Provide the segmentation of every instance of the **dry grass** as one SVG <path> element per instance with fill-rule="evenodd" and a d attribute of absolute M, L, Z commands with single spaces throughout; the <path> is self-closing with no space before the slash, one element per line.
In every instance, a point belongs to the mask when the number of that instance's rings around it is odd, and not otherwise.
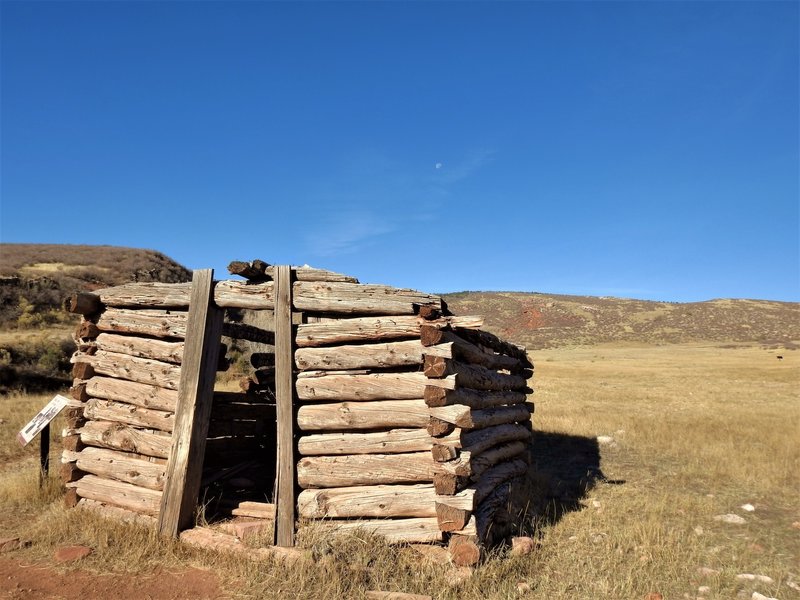
<path fill-rule="evenodd" d="M 97 549 L 80 568 L 121 573 L 196 565 L 217 569 L 232 597 L 271 598 L 363 598 L 367 588 L 430 594 L 440 599 L 517 598 L 643 598 L 648 592 L 660 592 L 666 598 L 697 598 L 699 586 L 710 586 L 705 598 L 749 598 L 754 590 L 779 599 L 800 598 L 800 593 L 788 585 L 800 583 L 800 530 L 792 524 L 800 521 L 800 452 L 797 441 L 800 419 L 800 353 L 788 351 L 780 361 L 776 352 L 757 348 L 724 349 L 686 345 L 636 348 L 614 346 L 542 351 L 536 352 L 536 428 L 539 433 L 534 447 L 541 470 L 537 476 L 541 489 L 531 506 L 547 506 L 534 522 L 541 545 L 532 555 L 511 558 L 500 551 L 465 582 L 452 585 L 452 569 L 423 561 L 411 548 L 392 548 L 369 536 L 353 536 L 331 542 L 327 557 L 312 567 L 282 567 L 268 563 L 249 563 L 164 542 L 142 528 L 106 523 L 92 516 L 64 511 L 53 498 L 57 485 L 39 494 L 36 489 L 34 450 L 6 448 L 6 439 L 48 398 L 0 400 L 0 417 L 6 420 L 0 445 L 5 466 L 0 473 L 0 502 L 3 506 L 0 534 L 20 534 L 34 544 L 11 555 L 26 561 L 48 561 L 56 544 L 85 543 Z M 747 519 L 744 525 L 724 524 L 713 517 L 733 512 Z M 738 581 L 737 573 L 765 574 L 773 583 Z M 309 548 L 321 542 L 312 530 L 304 534 L 302 543 Z M 598 465 L 596 436 L 611 436 L 614 442 L 600 445 Z M 700 575 L 700 566 L 716 570 L 718 574 Z M 520 581 L 531 587 L 524 595 L 517 592 Z M 756 507 L 752 514 L 739 508 L 747 502 Z M 579 478 L 587 468 L 596 472 Z"/>

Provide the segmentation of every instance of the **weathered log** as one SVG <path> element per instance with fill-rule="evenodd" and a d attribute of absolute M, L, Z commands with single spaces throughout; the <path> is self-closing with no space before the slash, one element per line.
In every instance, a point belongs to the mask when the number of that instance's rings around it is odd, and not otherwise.
<path fill-rule="evenodd" d="M 478 564 L 484 555 L 482 548 L 476 541 L 475 536 L 451 534 L 448 545 L 448 551 L 450 555 L 450 561 L 455 565 L 461 567 L 471 567 Z"/>
<path fill-rule="evenodd" d="M 265 262 L 260 260 L 255 260 L 251 262 L 241 261 L 233 261 L 228 264 L 228 272 L 233 275 L 238 275 L 252 281 L 257 282 L 267 280 L 266 269 L 269 265 Z"/>
<path fill-rule="evenodd" d="M 256 259 L 251 262 L 239 261 L 234 261 L 229 264 L 228 269 L 229 273 L 241 276 L 253 282 L 256 282 L 275 279 L 275 267 L 261 260 Z M 319 269 L 306 266 L 295 266 L 291 268 L 296 281 L 334 281 L 354 283 L 359 283 L 356 278 L 346 275 L 323 269 Z"/>
<path fill-rule="evenodd" d="M 374 485 L 321 489 L 311 489 L 302 491 L 298 497 L 298 509 L 300 517 L 319 519 L 319 518 L 408 517 L 436 517 L 435 504 L 437 496 L 432 484 L 416 484 L 414 485 Z"/>
<path fill-rule="evenodd" d="M 76 407 L 67 406 L 61 413 L 64 418 L 67 427 L 74 428 L 81 427 L 86 421 L 83 412 L 83 405 Z"/>
<path fill-rule="evenodd" d="M 429 409 L 422 399 L 416 400 L 392 400 L 357 402 L 325 403 L 305 404 L 297 410 L 297 424 L 300 429 L 305 431 L 320 430 L 369 429 L 400 427 L 424 427 L 429 421 Z"/>
<path fill-rule="evenodd" d="M 139 427 L 150 428 L 168 432 L 173 431 L 175 420 L 175 414 L 171 412 L 143 408 L 134 405 L 99 399 L 91 399 L 85 405 L 84 414 L 87 419 L 123 423 Z"/>
<path fill-rule="evenodd" d="M 478 481 L 473 485 L 475 506 L 479 505 L 499 486 L 523 474 L 527 471 L 528 467 L 526 461 L 518 458 L 513 460 L 497 464 L 484 472 Z"/>
<path fill-rule="evenodd" d="M 429 452 L 417 452 L 419 453 L 355 455 L 337 456 L 302 457 L 297 465 L 298 484 L 303 488 L 322 487 L 341 487 L 359 485 L 430 482 L 435 474 L 441 471 L 441 466 L 432 459 Z"/>
<path fill-rule="evenodd" d="M 152 516 L 142 514 L 115 506 L 109 505 L 87 498 L 81 498 L 77 504 L 78 508 L 88 510 L 105 518 L 120 522 L 129 523 L 136 523 L 148 527 L 153 527 L 156 523 L 156 519 Z"/>
<path fill-rule="evenodd" d="M 333 374 L 316 377 L 298 378 L 296 384 L 297 397 L 302 400 L 349 400 L 353 401 L 387 399 L 418 399 L 423 397 L 425 385 L 429 384 L 454 385 L 453 379 L 439 379 L 435 384 L 420 371 L 410 373 L 376 373 L 372 374 L 344 375 Z"/>
<path fill-rule="evenodd" d="M 94 314 L 100 311 L 102 307 L 100 299 L 97 295 L 91 293 L 79 292 L 66 297 L 64 301 L 64 309 L 68 312 L 86 315 Z"/>
<path fill-rule="evenodd" d="M 147 335 L 162 338 L 185 338 L 186 332 L 187 312 L 172 310 L 136 309 L 115 308 L 109 307 L 97 317 L 96 325 L 100 331 Z"/>
<path fill-rule="evenodd" d="M 180 341 L 167 341 L 128 335 L 122 335 L 110 333 L 102 333 L 97 336 L 96 343 L 98 350 L 172 363 L 180 364 L 183 356 L 184 343 Z"/>
<path fill-rule="evenodd" d="M 455 376 L 456 387 L 464 387 L 481 390 L 493 390 L 497 391 L 526 389 L 527 380 L 524 376 L 498 373 L 482 366 L 466 364 L 449 359 L 431 356 L 425 356 L 424 371 L 426 376 L 430 378 L 441 378 L 449 376 Z"/>
<path fill-rule="evenodd" d="M 495 335 L 483 330 L 471 329 L 467 329 L 456 327 L 455 332 L 464 339 L 476 345 L 483 346 L 490 348 L 499 353 L 508 355 L 513 357 L 519 359 L 526 368 L 533 368 L 525 348 L 512 344 L 501 339 Z"/>
<path fill-rule="evenodd" d="M 136 382 L 156 385 L 170 389 L 176 390 L 180 377 L 180 367 L 176 365 L 154 360 L 133 357 L 123 354 L 102 351 L 98 351 L 94 356 L 81 355 L 72 357 L 72 362 L 88 362 L 93 368 L 96 373 Z"/>
<path fill-rule="evenodd" d="M 327 270 L 304 266 L 292 266 L 292 271 L 296 281 L 338 282 L 358 284 L 358 279 L 347 275 Z M 266 275 L 270 277 L 274 278 L 275 274 L 275 266 L 268 265 L 266 269 Z"/>
<path fill-rule="evenodd" d="M 94 370 L 91 364 L 78 362 L 73 365 L 72 372 L 72 376 L 77 379 L 82 380 L 86 380 L 90 378 L 94 375 Z"/>
<path fill-rule="evenodd" d="M 86 384 L 86 391 L 91 396 L 97 398 L 116 401 L 151 409 L 174 412 L 177 405 L 177 391 L 153 385 L 108 377 L 94 376 Z"/>
<path fill-rule="evenodd" d="M 454 405 L 463 405 L 477 409 L 484 409 L 496 406 L 518 404 L 526 401 L 527 396 L 524 392 L 506 391 L 480 391 L 467 388 L 459 388 L 451 390 L 435 386 L 426 386 L 424 394 L 425 401 L 429 407 L 440 407 Z"/>
<path fill-rule="evenodd" d="M 74 487 L 77 491 L 78 496 L 117 506 L 145 514 L 156 515 L 159 510 L 161 495 L 160 491 L 144 488 L 123 482 L 106 479 L 90 474 L 85 476 L 77 481 L 66 485 Z"/>
<path fill-rule="evenodd" d="M 454 405 L 429 409 L 431 416 L 453 424 L 459 427 L 467 429 L 478 429 L 503 424 L 528 421 L 533 410 L 533 403 L 524 403 L 506 406 L 500 406 L 479 410 L 472 409 L 466 406 Z"/>
<path fill-rule="evenodd" d="M 185 308 L 189 306 L 190 283 L 135 282 L 104 289 L 96 290 L 95 294 L 99 296 L 102 303 L 109 307 L 130 307 L 139 308 L 143 307 L 160 308 Z"/>
<path fill-rule="evenodd" d="M 388 543 L 427 543 L 441 541 L 443 536 L 438 527 L 438 523 L 436 517 L 419 517 L 415 518 L 368 520 L 328 522 L 323 527 L 332 534 L 363 532 L 384 537 Z"/>
<path fill-rule="evenodd" d="M 73 487 L 66 487 L 63 498 L 63 504 L 64 508 L 69 509 L 74 508 L 79 502 L 80 498 L 78 497 L 77 490 Z"/>
<path fill-rule="evenodd" d="M 70 395 L 72 398 L 81 402 L 85 402 L 89 399 L 89 395 L 86 389 L 87 388 L 87 384 L 85 380 L 76 379 L 75 381 L 79 382 L 70 387 Z"/>
<path fill-rule="evenodd" d="M 76 481 L 87 474 L 78 468 L 75 462 L 62 462 L 59 473 L 61 481 L 64 484 Z"/>
<path fill-rule="evenodd" d="M 421 304 L 442 303 L 439 297 L 411 290 L 379 285 L 365 285 L 343 282 L 332 282 L 296 281 L 293 286 L 294 308 L 301 311 L 328 313 L 369 314 L 414 314 L 414 308 Z M 117 307 L 188 308 L 190 284 L 167 284 L 155 282 L 129 284 L 95 291 L 106 306 Z M 214 298 L 217 307 L 229 308 L 274 309 L 274 282 L 256 284 L 234 281 L 220 281 L 215 285 Z"/>
<path fill-rule="evenodd" d="M 436 296 L 408 289 L 395 288 L 390 286 L 332 282 L 309 282 L 297 281 L 293 287 L 293 303 L 295 309 L 303 311 L 329 313 L 396 315 L 413 315 L 416 307 L 423 304 L 441 305 L 441 299 Z"/>
<path fill-rule="evenodd" d="M 394 342 L 333 346 L 318 348 L 300 348 L 295 351 L 295 363 L 298 369 L 303 370 L 319 369 L 326 370 L 336 370 L 414 366 L 422 365 L 422 352 L 423 348 L 418 340 L 410 340 Z"/>
<path fill-rule="evenodd" d="M 389 316 L 385 317 L 364 317 L 340 319 L 321 322 L 314 322 L 298 325 L 295 339 L 297 347 L 311 347 L 342 343 L 374 341 L 386 339 L 419 338 L 421 324 L 426 323 L 433 327 L 459 326 L 465 328 L 477 328 L 483 326 L 483 318 L 470 316 L 460 317 L 447 317 L 438 321 L 428 322 L 418 316 Z"/>
<path fill-rule="evenodd" d="M 435 438 L 429 435 L 426 429 L 422 428 L 392 430 L 367 433 L 340 433 L 314 434 L 300 437 L 298 441 L 298 450 L 301 455 L 336 455 L 359 454 L 383 454 L 424 451 L 430 449 L 435 442 L 446 449 L 446 442 L 461 443 L 460 430 L 445 438 Z"/>
<path fill-rule="evenodd" d="M 82 442 L 88 445 L 137 453 L 137 454 L 162 458 L 168 458 L 171 446 L 171 436 L 164 433 L 143 431 L 120 423 L 104 421 L 88 421 L 79 431 Z"/>
<path fill-rule="evenodd" d="M 463 362 L 480 365 L 492 370 L 508 370 L 514 373 L 527 367 L 517 358 L 505 355 L 486 352 L 479 347 L 465 340 L 453 332 L 442 328 L 423 325 L 420 332 L 422 345 L 430 348 L 424 352 L 429 355 L 462 360 Z"/>
<path fill-rule="evenodd" d="M 234 516 L 248 517 L 262 519 L 275 520 L 276 510 L 275 504 L 271 503 L 247 501 L 237 502 L 237 506 L 232 509 L 231 514 Z"/>
<path fill-rule="evenodd" d="M 457 426 L 447 421 L 445 421 L 436 417 L 430 417 L 426 428 L 429 435 L 439 438 L 442 437 L 447 436 L 455 432 Z"/>
<path fill-rule="evenodd" d="M 342 518 L 420 516 L 436 516 L 435 504 L 439 504 L 458 509 L 472 510 L 474 506 L 474 490 L 466 490 L 454 496 L 437 496 L 432 484 L 412 484 L 405 485 L 350 486 L 352 487 L 303 490 L 298 497 L 299 516 L 307 518 Z"/>
<path fill-rule="evenodd" d="M 461 450 L 469 452 L 471 456 L 476 456 L 493 446 L 501 443 L 517 441 L 527 442 L 531 436 L 530 430 L 522 425 L 512 423 L 498 425 L 482 429 L 466 430 L 459 430 L 459 435 L 442 438 L 435 439 L 435 444 L 431 449 L 433 459 L 442 462 L 456 458 Z M 442 444 L 440 440 L 446 440 Z"/>
<path fill-rule="evenodd" d="M 470 477 L 474 482 L 484 471 L 499 463 L 511 459 L 522 454 L 527 448 L 526 443 L 515 441 L 496 445 L 477 455 L 464 451 L 457 459 L 447 462 L 441 463 L 443 470 L 447 473 L 461 477 Z"/>
<path fill-rule="evenodd" d="M 435 505 L 435 511 L 440 530 L 444 532 L 462 531 L 469 521 L 472 514 L 472 508 L 468 510 L 437 502 Z"/>
<path fill-rule="evenodd" d="M 474 514 L 476 533 L 478 541 L 485 546 L 490 547 L 495 545 L 509 534 L 509 517 L 506 509 L 511 489 L 510 483 L 503 483 L 480 503 Z"/>
<path fill-rule="evenodd" d="M 126 453 L 113 450 L 88 447 L 78 453 L 76 466 L 86 472 L 108 479 L 112 479 L 129 483 L 141 487 L 157 490 L 163 490 L 165 475 L 165 465 L 151 462 L 133 457 Z"/>
<path fill-rule="evenodd" d="M 436 492 L 438 495 L 447 496 L 452 496 L 466 488 L 469 482 L 468 478 L 451 474 L 449 473 L 439 472 L 434 475 L 433 481 Z"/>
<path fill-rule="evenodd" d="M 80 439 L 80 435 L 75 434 L 62 437 L 62 449 L 70 451 L 80 451 L 84 446 Z"/>
<path fill-rule="evenodd" d="M 75 332 L 75 337 L 81 340 L 91 340 L 97 337 L 100 332 L 100 330 L 96 324 L 90 320 L 84 318 L 78 326 Z"/>

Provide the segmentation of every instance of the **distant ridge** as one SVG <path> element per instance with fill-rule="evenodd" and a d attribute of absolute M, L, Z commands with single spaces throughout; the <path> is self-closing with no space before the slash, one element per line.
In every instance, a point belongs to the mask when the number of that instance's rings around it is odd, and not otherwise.
<path fill-rule="evenodd" d="M 61 302 L 66 296 L 78 290 L 91 290 L 134 281 L 182 282 L 191 280 L 191 271 L 158 251 L 110 246 L 46 244 L 17 244 L 1 243 L 0 248 L 0 328 L 19 325 L 18 321 L 24 309 L 41 316 L 40 323 L 44 325 L 59 321 Z"/>
<path fill-rule="evenodd" d="M 606 343 L 621 343 L 670 344 L 674 343 L 753 344 L 791 349 L 800 348 L 800 303 L 757 300 L 722 299 L 690 303 L 675 303 L 614 298 L 514 292 L 461 292 L 443 295 L 453 313 L 462 315 L 475 314 L 485 315 L 487 328 L 502 336 L 533 349 Z"/>

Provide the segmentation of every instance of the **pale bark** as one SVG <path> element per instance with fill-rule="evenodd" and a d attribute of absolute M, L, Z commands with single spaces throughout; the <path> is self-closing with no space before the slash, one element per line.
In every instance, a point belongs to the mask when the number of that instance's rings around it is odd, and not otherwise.
<path fill-rule="evenodd" d="M 434 327 L 458 326 L 465 328 L 477 328 L 483 325 L 483 318 L 470 316 L 460 317 L 447 317 L 434 321 L 428 321 L 418 316 L 389 316 L 385 317 L 363 317 L 329 320 L 298 325 L 295 340 L 297 347 L 310 347 L 352 342 L 404 338 L 419 338 L 421 325 L 425 324 Z"/>
<path fill-rule="evenodd" d="M 129 335 L 123 335 L 108 333 L 102 333 L 97 336 L 95 343 L 98 350 L 171 363 L 181 364 L 183 353 L 184 343 L 145 338 Z"/>
<path fill-rule="evenodd" d="M 114 449 L 161 458 L 168 458 L 171 446 L 171 436 L 163 433 L 149 432 L 134 428 L 117 422 L 99 421 L 88 421 L 79 431 L 82 442 L 88 445 Z"/>
<path fill-rule="evenodd" d="M 324 370 L 337 370 L 418 366 L 422 364 L 422 354 L 423 348 L 418 339 L 405 341 L 349 345 L 333 346 L 318 348 L 301 348 L 295 351 L 295 363 L 298 369 L 303 370 L 319 369 Z"/>
<path fill-rule="evenodd" d="M 130 456 L 125 453 L 112 450 L 89 447 L 78 453 L 76 464 L 78 468 L 86 472 L 108 479 L 114 479 L 142 487 L 157 490 L 162 490 L 164 485 L 165 471 L 165 465 L 154 463 Z"/>
<path fill-rule="evenodd" d="M 77 355 L 72 358 L 72 362 L 82 362 L 90 364 L 96 373 L 136 382 L 149 384 L 176 390 L 180 379 L 180 366 L 153 360 L 133 357 L 128 355 L 102 351 L 98 351 L 95 355 Z"/>
<path fill-rule="evenodd" d="M 427 543 L 441 541 L 443 537 L 435 517 L 420 517 L 414 518 L 371 520 L 345 521 L 325 524 L 325 528 L 332 533 L 355 533 L 359 531 L 384 537 L 388 543 Z"/>
<path fill-rule="evenodd" d="M 476 410 L 460 405 L 454 405 L 429 409 L 431 416 L 453 424 L 459 427 L 467 429 L 478 429 L 503 424 L 528 421 L 534 406 L 528 402 L 509 406 L 501 406 L 480 410 Z"/>
<path fill-rule="evenodd" d="M 175 413 L 148 409 L 118 402 L 96 399 L 92 399 L 85 404 L 84 414 L 87 419 L 102 421 L 111 421 L 141 427 L 155 429 L 168 432 L 173 431 L 175 420 Z"/>
<path fill-rule="evenodd" d="M 526 401 L 527 396 L 524 392 L 506 391 L 480 391 L 467 388 L 459 388 L 451 390 L 431 385 L 425 388 L 424 397 L 429 407 L 440 407 L 452 405 L 464 405 L 476 409 L 484 409 L 504 405 L 520 404 Z"/>
<path fill-rule="evenodd" d="M 77 481 L 66 485 L 76 488 L 78 496 L 91 499 L 100 502 L 112 504 L 119 507 L 150 515 L 158 515 L 162 492 L 137 486 L 128 483 L 101 478 L 91 474 L 85 476 Z"/>
<path fill-rule="evenodd" d="M 482 390 L 504 391 L 509 390 L 525 390 L 527 385 L 527 379 L 523 376 L 498 373 L 482 366 L 466 364 L 449 359 L 431 356 L 425 356 L 424 371 L 429 378 L 440 378 L 450 376 L 455 376 L 456 386 Z"/>
<path fill-rule="evenodd" d="M 108 377 L 95 376 L 86 383 L 86 392 L 92 397 L 121 402 L 152 409 L 174 412 L 177 405 L 177 390 L 172 390 L 157 386 Z"/>
<path fill-rule="evenodd" d="M 185 338 L 186 332 L 187 312 L 183 311 L 156 310 L 152 309 L 130 309 L 109 307 L 102 312 L 97 319 L 96 325 L 99 330 L 111 332 L 148 335 L 161 338 Z"/>
<path fill-rule="evenodd" d="M 299 454 L 308 456 L 317 455 L 378 454 L 385 454 L 423 451 L 431 449 L 434 443 L 444 446 L 449 442 L 461 444 L 460 430 L 447 438 L 435 438 L 429 435 L 424 427 L 411 429 L 393 429 L 386 431 L 366 433 L 338 433 L 314 434 L 300 437 L 298 441 Z"/>
<path fill-rule="evenodd" d="M 432 459 L 429 452 L 379 455 L 360 455 L 305 457 L 301 458 L 297 465 L 298 484 L 303 488 L 322 487 L 342 487 L 360 485 L 430 482 L 435 474 L 441 471 L 441 466 Z"/>
<path fill-rule="evenodd" d="M 306 431 L 319 430 L 368 429 L 402 427 L 424 427 L 429 421 L 429 409 L 422 399 L 413 400 L 389 400 L 360 402 L 320 403 L 302 405 L 297 412 L 297 424 L 300 429 Z"/>
<path fill-rule="evenodd" d="M 453 380 L 448 378 L 435 380 L 430 380 L 420 371 L 410 373 L 390 373 L 327 375 L 319 377 L 298 378 L 296 383 L 297 397 L 302 400 L 349 400 L 353 401 L 387 399 L 422 399 L 426 385 L 455 386 Z"/>

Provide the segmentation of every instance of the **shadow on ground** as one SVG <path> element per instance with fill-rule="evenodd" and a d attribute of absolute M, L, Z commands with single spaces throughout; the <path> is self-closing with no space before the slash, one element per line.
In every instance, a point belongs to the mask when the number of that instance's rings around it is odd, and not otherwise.
<path fill-rule="evenodd" d="M 518 516 L 516 520 L 523 534 L 530 535 L 541 526 L 554 525 L 566 514 L 584 509 L 583 501 L 590 490 L 600 483 L 615 485 L 625 484 L 625 480 L 609 480 L 600 469 L 601 456 L 597 439 L 555 432 L 535 431 L 530 448 L 531 461 L 529 471 L 515 492 L 513 510 Z"/>

